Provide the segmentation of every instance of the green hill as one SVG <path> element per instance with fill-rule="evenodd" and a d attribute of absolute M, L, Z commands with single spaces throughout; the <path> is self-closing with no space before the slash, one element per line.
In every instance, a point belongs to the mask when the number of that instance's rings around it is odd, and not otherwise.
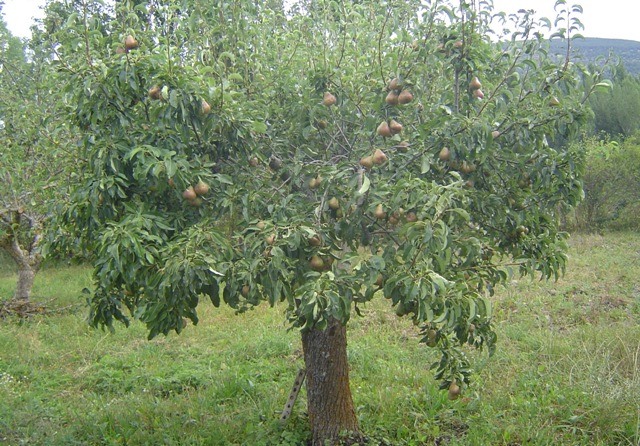
<path fill-rule="evenodd" d="M 636 41 L 619 39 L 591 38 L 585 38 L 572 41 L 572 51 L 574 60 L 579 60 L 586 63 L 593 62 L 599 56 L 608 56 L 610 52 L 620 59 L 623 63 L 626 69 L 633 75 L 640 75 L 640 42 Z M 563 54 L 566 50 L 566 43 L 558 40 L 553 40 L 551 43 L 551 52 L 558 54 Z"/>

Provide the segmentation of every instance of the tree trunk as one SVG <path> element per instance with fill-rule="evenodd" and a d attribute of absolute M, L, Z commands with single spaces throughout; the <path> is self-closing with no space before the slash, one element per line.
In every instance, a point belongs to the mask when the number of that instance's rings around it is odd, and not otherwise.
<path fill-rule="evenodd" d="M 334 444 L 341 433 L 349 433 L 361 439 L 361 435 L 354 407 L 349 384 L 349 374 L 346 347 L 347 347 L 346 326 L 341 324 L 338 320 L 332 319 L 325 330 L 313 329 L 302 334 L 302 342 L 307 375 L 307 386 L 308 412 L 312 435 L 312 446 L 324 446 L 327 439 Z"/>
<path fill-rule="evenodd" d="M 38 270 L 27 263 L 22 263 L 18 265 L 18 279 L 14 295 L 14 299 L 29 300 L 37 271 Z"/>

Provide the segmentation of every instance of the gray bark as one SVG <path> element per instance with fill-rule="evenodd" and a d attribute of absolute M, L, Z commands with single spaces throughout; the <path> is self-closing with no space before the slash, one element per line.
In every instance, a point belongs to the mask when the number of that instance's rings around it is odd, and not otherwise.
<path fill-rule="evenodd" d="M 330 321 L 328 326 L 325 330 L 313 329 L 302 334 L 302 341 L 307 375 L 307 389 L 308 411 L 312 434 L 312 446 L 323 446 L 328 442 L 334 445 L 342 432 L 349 432 L 357 438 L 361 437 L 358 421 L 356 415 L 349 384 L 349 370 L 347 358 L 347 336 L 346 327 L 335 319 Z"/>

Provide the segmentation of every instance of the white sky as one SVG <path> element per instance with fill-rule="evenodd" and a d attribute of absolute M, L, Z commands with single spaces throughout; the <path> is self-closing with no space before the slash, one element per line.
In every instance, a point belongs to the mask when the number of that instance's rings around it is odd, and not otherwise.
<path fill-rule="evenodd" d="M 567 5 L 580 4 L 584 9 L 584 13 L 580 18 L 585 27 L 582 35 L 590 37 L 615 38 L 640 41 L 640 27 L 638 23 L 640 15 L 640 0 L 567 0 Z M 26 38 L 30 35 L 29 28 L 32 23 L 32 17 L 42 17 L 42 12 L 38 7 L 44 4 L 46 0 L 5 0 L 5 4 L 3 9 L 4 19 L 13 35 Z M 556 0 L 494 0 L 495 11 L 503 11 L 507 13 L 514 13 L 521 9 L 534 9 L 537 16 L 546 16 L 552 20 L 556 17 L 553 8 Z"/>
<path fill-rule="evenodd" d="M 585 29 L 580 33 L 587 37 L 593 37 L 623 39 L 640 41 L 640 27 L 637 20 L 640 16 L 640 0 L 567 0 L 566 6 L 577 4 L 583 7 L 584 13 L 578 16 Z M 493 0 L 495 10 L 510 13 L 514 13 L 521 9 L 532 9 L 536 11 L 536 16 L 543 16 L 549 18 L 553 22 L 556 16 L 554 10 L 555 0 Z"/>

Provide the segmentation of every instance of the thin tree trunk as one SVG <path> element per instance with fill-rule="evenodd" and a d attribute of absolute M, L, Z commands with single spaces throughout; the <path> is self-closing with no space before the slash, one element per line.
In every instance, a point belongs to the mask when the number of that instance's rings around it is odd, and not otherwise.
<path fill-rule="evenodd" d="M 349 373 L 346 349 L 347 345 L 346 326 L 334 319 L 330 321 L 326 330 L 313 329 L 302 334 L 302 342 L 307 373 L 307 386 L 308 412 L 312 435 L 312 446 L 324 446 L 326 440 L 335 443 L 340 434 L 347 432 L 361 439 L 361 434 L 353 403 L 349 382 Z"/>
<path fill-rule="evenodd" d="M 0 223 L 4 226 L 5 234 L 0 240 L 0 249 L 4 249 L 16 263 L 18 270 L 18 278 L 13 299 L 29 300 L 34 282 L 35 276 L 39 270 L 42 262 L 42 258 L 39 247 L 42 239 L 42 227 L 38 220 L 24 214 L 22 210 L 18 209 L 11 209 L 0 212 Z M 21 246 L 18 234 L 15 227 L 20 228 L 20 224 L 26 224 L 28 229 L 32 231 L 32 235 L 27 246 Z"/>

